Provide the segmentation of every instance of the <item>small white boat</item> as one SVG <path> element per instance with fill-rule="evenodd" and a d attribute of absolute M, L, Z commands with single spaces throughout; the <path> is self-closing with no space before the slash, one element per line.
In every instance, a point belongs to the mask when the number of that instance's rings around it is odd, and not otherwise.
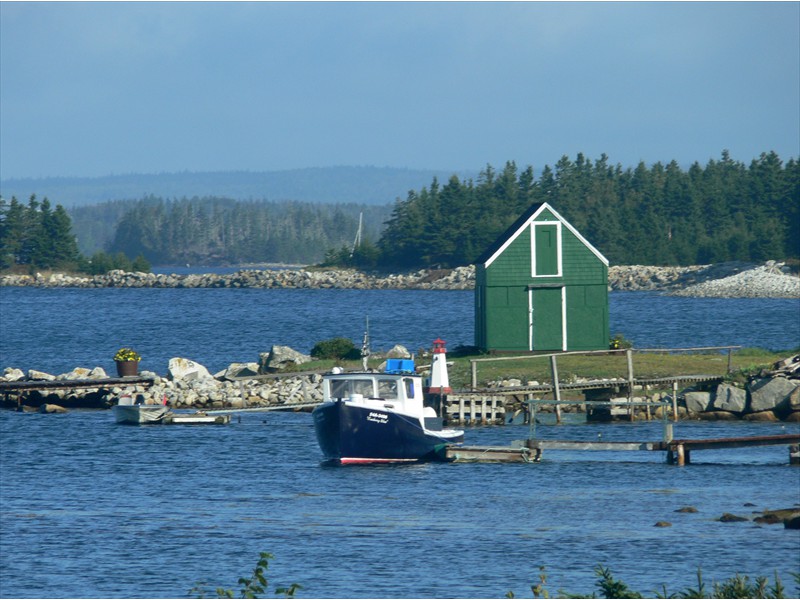
<path fill-rule="evenodd" d="M 126 395 L 120 397 L 118 404 L 113 407 L 115 418 L 117 423 L 128 424 L 146 424 L 161 423 L 170 412 L 169 408 L 165 405 L 151 405 L 145 404 L 141 401 L 137 402 L 133 397 Z"/>

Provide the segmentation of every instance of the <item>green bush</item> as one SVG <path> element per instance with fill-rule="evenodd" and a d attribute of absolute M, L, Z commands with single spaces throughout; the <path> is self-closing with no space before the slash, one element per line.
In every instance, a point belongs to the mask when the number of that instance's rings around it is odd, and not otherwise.
<path fill-rule="evenodd" d="M 340 360 L 344 359 L 355 360 L 359 359 L 361 355 L 360 350 L 356 348 L 352 340 L 346 338 L 339 337 L 319 342 L 312 348 L 310 355 L 315 358 L 320 359 L 331 359 Z"/>

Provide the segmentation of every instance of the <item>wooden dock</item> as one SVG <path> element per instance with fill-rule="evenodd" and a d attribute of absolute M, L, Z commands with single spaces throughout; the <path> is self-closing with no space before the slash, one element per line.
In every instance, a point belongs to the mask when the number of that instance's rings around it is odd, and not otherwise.
<path fill-rule="evenodd" d="M 64 389 L 105 389 L 118 386 L 138 385 L 148 387 L 154 384 L 154 378 L 139 376 L 129 376 L 112 378 L 92 379 L 35 380 L 11 382 L 0 382 L 0 393 L 6 395 L 30 391 L 40 391 Z"/>
<path fill-rule="evenodd" d="M 445 453 L 446 459 L 453 462 L 520 462 L 531 463 L 540 462 L 544 450 L 599 451 L 655 451 L 666 452 L 666 463 L 680 466 L 691 465 L 691 451 L 755 447 L 771 445 L 782 445 L 789 446 L 789 462 L 793 465 L 800 465 L 800 433 L 769 436 L 753 436 L 707 439 L 688 439 L 660 441 L 598 441 L 530 439 L 516 441 L 510 446 L 447 446 Z"/>

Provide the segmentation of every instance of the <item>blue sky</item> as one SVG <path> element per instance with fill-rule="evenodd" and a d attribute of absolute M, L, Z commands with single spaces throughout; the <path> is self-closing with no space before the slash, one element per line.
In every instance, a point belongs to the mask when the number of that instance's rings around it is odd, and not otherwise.
<path fill-rule="evenodd" d="M 232 170 L 264 171 L 345 165 L 461 170 L 501 167 L 508 159 L 536 169 L 581 152 L 593 159 L 604 153 L 624 167 L 675 159 L 683 165 L 717 159 L 724 148 L 744 163 L 771 149 L 785 160 L 800 155 L 800 4 L 796 2 L 565 3 L 497 2 L 134 3 L 12 2 L 0 2 L 0 174 L 2 178 Z"/>

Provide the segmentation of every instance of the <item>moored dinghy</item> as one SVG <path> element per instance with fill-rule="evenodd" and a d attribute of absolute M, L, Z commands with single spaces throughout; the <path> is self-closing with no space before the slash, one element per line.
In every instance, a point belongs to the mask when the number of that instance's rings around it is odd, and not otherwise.
<path fill-rule="evenodd" d="M 445 460 L 445 446 L 463 442 L 464 431 L 443 428 L 443 420 L 433 406 L 442 405 L 441 398 L 447 387 L 445 371 L 445 385 L 430 385 L 435 394 L 423 394 L 422 376 L 417 374 L 412 360 L 388 359 L 385 371 L 377 372 L 366 370 L 346 373 L 337 368 L 323 376 L 323 403 L 313 410 L 314 425 L 319 444 L 326 460 L 343 464 L 388 463 Z M 434 355 L 444 357 L 444 342 L 437 340 L 441 345 Z M 437 362 L 435 357 L 432 379 L 436 380 Z"/>
<path fill-rule="evenodd" d="M 170 413 L 169 408 L 165 405 L 149 405 L 142 402 L 137 402 L 131 395 L 124 395 L 119 398 L 118 404 L 113 407 L 115 418 L 117 423 L 128 424 L 148 424 L 161 423 Z"/>

